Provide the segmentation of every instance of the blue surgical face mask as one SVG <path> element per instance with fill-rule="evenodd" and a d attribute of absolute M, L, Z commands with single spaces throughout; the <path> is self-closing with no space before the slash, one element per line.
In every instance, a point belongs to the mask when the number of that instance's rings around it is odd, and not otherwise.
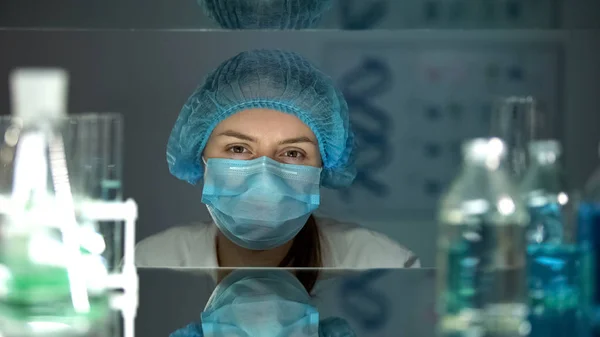
<path fill-rule="evenodd" d="M 310 296 L 298 280 L 287 271 L 260 272 L 249 272 L 239 271 L 231 274 L 217 288 L 209 300 L 204 312 L 201 314 L 202 328 L 205 337 L 318 337 L 319 323 L 319 314 L 316 308 L 310 305 Z"/>
<path fill-rule="evenodd" d="M 205 203 L 216 225 L 227 238 L 242 247 L 255 250 L 268 250 L 279 246 L 291 240 L 302 228 L 313 211 L 318 208 L 320 200 L 320 168 L 310 166 L 282 164 L 265 156 L 252 160 L 242 160 L 211 158 L 206 162 L 202 202 Z"/>

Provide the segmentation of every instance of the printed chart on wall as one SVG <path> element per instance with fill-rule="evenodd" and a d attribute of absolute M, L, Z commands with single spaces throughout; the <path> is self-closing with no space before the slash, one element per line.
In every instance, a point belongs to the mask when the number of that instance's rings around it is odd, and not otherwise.
<path fill-rule="evenodd" d="M 530 27 L 551 29 L 558 27 L 559 9 L 558 0 L 516 0 L 494 1 L 467 0 L 338 0 L 335 7 L 337 12 L 327 17 L 324 26 L 348 29 L 368 29 L 372 28 L 389 29 L 425 27 L 430 28 L 476 28 L 480 27 L 493 28 L 526 28 Z"/>
<path fill-rule="evenodd" d="M 438 198 L 455 176 L 460 165 L 460 144 L 466 139 L 489 135 L 490 115 L 497 97 L 516 96 L 535 96 L 539 108 L 550 121 L 558 122 L 561 101 L 559 82 L 562 50 L 559 43 L 498 43 L 472 42 L 438 44 L 422 42 L 393 44 L 389 41 L 374 42 L 370 40 L 361 45 L 359 41 L 328 44 L 325 48 L 323 67 L 325 72 L 331 75 L 343 91 L 350 107 L 351 120 L 360 149 L 358 153 L 358 176 L 352 187 L 343 191 L 324 191 L 322 203 L 326 215 L 340 218 L 367 219 L 386 221 L 402 213 L 419 212 L 430 214 L 436 209 Z"/>

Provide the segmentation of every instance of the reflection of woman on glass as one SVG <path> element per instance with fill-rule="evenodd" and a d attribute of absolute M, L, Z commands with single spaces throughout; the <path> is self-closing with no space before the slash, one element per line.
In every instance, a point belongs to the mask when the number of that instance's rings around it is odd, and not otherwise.
<path fill-rule="evenodd" d="M 199 4 L 203 9 L 207 16 L 214 20 L 222 29 L 303 29 L 315 27 L 323 15 L 331 6 L 331 0 L 197 0 Z"/>
<path fill-rule="evenodd" d="M 307 291 L 291 273 L 281 270 L 236 270 L 223 280 L 213 292 L 201 316 L 200 322 L 190 324 L 186 327 L 171 334 L 171 337 L 193 337 L 242 336 L 253 337 L 257 336 L 278 337 L 355 337 L 354 332 L 345 320 L 334 317 L 320 319 L 319 313 L 315 307 L 311 305 L 311 298 Z"/>
<path fill-rule="evenodd" d="M 336 89 L 331 79 L 302 57 L 294 53 L 274 50 L 259 50 L 241 53 L 219 66 L 189 98 L 176 121 L 167 146 L 167 158 L 171 174 L 194 185 L 203 178 L 202 202 L 206 204 L 213 221 L 190 226 L 173 228 L 142 241 L 136 249 L 136 264 L 141 267 L 300 267 L 375 268 L 418 267 L 420 263 L 414 254 L 383 235 L 355 225 L 317 217 L 311 214 L 318 208 L 320 187 L 343 188 L 351 184 L 356 174 L 354 163 L 354 137 L 349 125 L 348 107 L 340 91 Z"/>

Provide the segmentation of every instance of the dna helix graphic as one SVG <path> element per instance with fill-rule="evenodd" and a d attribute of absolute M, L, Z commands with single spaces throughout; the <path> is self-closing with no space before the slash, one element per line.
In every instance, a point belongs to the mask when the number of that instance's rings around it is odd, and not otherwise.
<path fill-rule="evenodd" d="M 340 288 L 341 307 L 349 317 L 360 325 L 362 329 L 371 332 L 375 332 L 384 327 L 389 320 L 391 309 L 391 304 L 385 293 L 376 289 L 372 284 L 389 274 L 389 270 L 381 269 L 374 269 L 362 273 L 357 276 L 348 278 L 344 280 Z"/>
<path fill-rule="evenodd" d="M 369 1 L 361 0 L 342 0 L 340 3 L 340 16 L 342 29 L 349 30 L 363 30 L 372 28 L 380 24 L 387 15 L 389 6 L 389 0 L 373 0 Z M 360 4 L 360 9 L 357 10 L 358 4 Z"/>
<path fill-rule="evenodd" d="M 389 188 L 385 183 L 373 175 L 389 166 L 393 158 L 393 150 L 390 144 L 390 138 L 393 131 L 393 120 L 386 111 L 374 104 L 373 100 L 391 90 L 393 77 L 390 68 L 383 60 L 372 57 L 367 57 L 358 65 L 343 76 L 340 81 L 342 90 L 350 108 L 352 127 L 354 131 L 358 145 L 357 156 L 362 159 L 357 162 L 358 171 L 354 186 L 359 186 L 365 189 L 370 193 L 378 197 L 386 197 L 389 193 Z M 352 191 L 343 191 L 340 196 L 347 201 L 352 200 Z"/>

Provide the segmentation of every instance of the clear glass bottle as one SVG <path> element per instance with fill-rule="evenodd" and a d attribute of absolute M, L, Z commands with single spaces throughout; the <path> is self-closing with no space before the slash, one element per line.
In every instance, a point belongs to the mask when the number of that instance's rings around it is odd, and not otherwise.
<path fill-rule="evenodd" d="M 527 211 L 518 201 L 516 189 L 505 167 L 506 144 L 498 138 L 470 140 L 463 145 L 463 168 L 447 194 L 442 199 L 439 220 L 437 267 L 438 278 L 438 309 L 440 314 L 438 336 L 523 336 L 529 333 L 529 325 L 527 318 L 526 254 L 525 230 L 529 219 Z"/>
<path fill-rule="evenodd" d="M 568 195 L 565 191 L 563 177 L 559 160 L 562 153 L 560 142 L 554 140 L 540 140 L 529 143 L 529 156 L 531 160 L 531 164 L 524 176 L 520 186 L 520 193 L 529 210 L 531 218 L 527 233 L 528 243 L 560 244 L 564 239 L 563 224 L 565 220 L 563 210 L 569 201 Z"/>

